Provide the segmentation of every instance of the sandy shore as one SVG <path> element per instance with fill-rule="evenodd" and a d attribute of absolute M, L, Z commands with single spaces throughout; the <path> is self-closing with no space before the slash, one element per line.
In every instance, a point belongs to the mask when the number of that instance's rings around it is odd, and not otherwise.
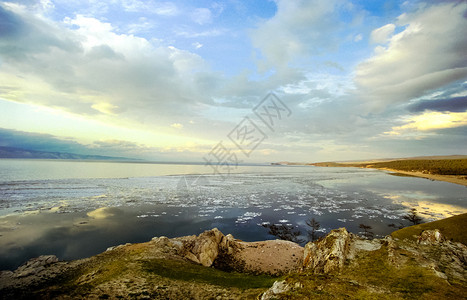
<path fill-rule="evenodd" d="M 383 170 L 392 172 L 397 173 L 409 175 L 428 179 L 432 180 L 443 181 L 461 185 L 466 186 L 467 186 L 467 177 L 465 176 L 447 175 L 443 175 L 427 174 L 420 172 L 415 172 L 403 171 L 394 169 L 384 168 L 371 168 L 374 169 Z"/>

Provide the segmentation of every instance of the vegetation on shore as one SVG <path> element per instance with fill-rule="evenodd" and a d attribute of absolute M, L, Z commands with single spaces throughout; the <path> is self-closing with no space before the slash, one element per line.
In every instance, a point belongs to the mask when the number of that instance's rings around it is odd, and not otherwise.
<path fill-rule="evenodd" d="M 366 168 L 389 169 L 411 172 L 420 172 L 425 174 L 444 175 L 467 175 L 467 159 L 432 159 L 428 160 L 398 160 L 382 162 L 360 163 L 347 163 L 325 162 L 311 164 L 316 166 L 331 167 L 355 167 Z"/>
<path fill-rule="evenodd" d="M 444 219 L 427 223 L 420 224 L 408 227 L 403 228 L 393 232 L 391 235 L 392 237 L 400 239 L 405 239 L 414 240 L 420 235 L 422 231 L 427 230 L 439 229 L 448 240 L 455 242 L 460 242 L 467 246 L 467 233 L 465 229 L 465 225 L 467 225 L 467 213 L 459 215 Z"/>
<path fill-rule="evenodd" d="M 429 270 L 417 264 L 414 255 L 407 251 L 399 250 L 407 257 L 408 263 L 398 267 L 388 262 L 388 248 L 384 246 L 378 250 L 368 252 L 367 255 L 356 258 L 352 263 L 347 264 L 341 271 L 328 274 L 313 274 L 309 271 L 291 274 L 285 280 L 291 284 L 299 284 L 302 288 L 287 292 L 281 299 L 457 299 L 466 292 L 466 288 L 459 284 L 449 284 L 442 280 Z"/>
<path fill-rule="evenodd" d="M 385 168 L 404 171 L 413 172 L 420 172 L 428 174 L 443 175 L 467 175 L 467 159 L 444 159 L 442 160 L 401 160 L 369 164 L 364 167 L 371 168 Z"/>
<path fill-rule="evenodd" d="M 442 256 L 439 248 L 435 247 L 422 253 L 407 250 L 417 244 L 417 239 L 422 231 L 438 229 L 445 238 L 453 242 L 460 242 L 466 245 L 467 237 L 465 230 L 467 223 L 467 213 L 441 220 L 407 227 L 396 231 L 390 235 L 398 241 L 396 247 L 385 244 L 378 250 L 365 252 L 357 257 L 351 262 L 347 261 L 343 269 L 338 272 L 334 272 L 327 274 L 314 274 L 311 270 L 289 274 L 285 280 L 291 285 L 297 285 L 302 288 L 291 290 L 285 293 L 281 299 L 456 299 L 463 298 L 467 290 L 465 283 L 455 280 L 446 281 L 438 276 L 431 270 L 420 263 L 420 255 L 436 261 Z M 399 261 L 391 263 L 391 258 L 399 257 Z"/>

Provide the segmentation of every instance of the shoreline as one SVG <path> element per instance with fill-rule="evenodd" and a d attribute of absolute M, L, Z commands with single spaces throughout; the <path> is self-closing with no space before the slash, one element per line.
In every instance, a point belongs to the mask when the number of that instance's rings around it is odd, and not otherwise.
<path fill-rule="evenodd" d="M 413 172 L 387 168 L 381 168 L 367 167 L 365 168 L 387 171 L 402 174 L 408 175 L 416 177 L 423 178 L 431 180 L 442 181 L 460 185 L 467 186 L 467 179 L 465 179 L 465 176 L 451 175 L 445 175 L 427 174 L 420 172 Z"/>
<path fill-rule="evenodd" d="M 467 186 L 467 157 L 461 156 L 463 158 L 448 158 L 445 156 L 421 157 L 385 160 L 383 159 L 379 160 L 343 162 L 322 162 L 305 164 L 320 167 L 350 167 L 372 169 L 385 171 L 432 180 L 447 182 L 460 185 Z M 453 174 L 451 175 L 447 175 L 435 174 L 438 173 Z"/>

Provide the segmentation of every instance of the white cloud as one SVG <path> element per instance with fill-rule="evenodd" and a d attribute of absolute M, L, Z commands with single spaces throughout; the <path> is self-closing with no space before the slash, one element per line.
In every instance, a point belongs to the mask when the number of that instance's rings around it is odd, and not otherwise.
<path fill-rule="evenodd" d="M 196 43 L 192 43 L 192 45 L 195 49 L 199 49 L 203 47 L 203 44 L 202 44 L 198 42 L 194 42 Z"/>
<path fill-rule="evenodd" d="M 175 16 L 179 14 L 179 10 L 175 4 L 171 2 L 158 2 L 154 8 L 153 8 L 155 13 L 159 15 L 171 16 Z"/>
<path fill-rule="evenodd" d="M 467 49 L 467 20 L 464 16 L 467 9 L 467 2 L 457 3 L 445 3 L 424 8 L 411 14 L 400 15 L 397 25 L 404 29 L 390 38 L 387 47 L 379 46 L 375 48 L 375 55 L 359 65 L 356 70 L 355 82 L 358 88 L 357 97 L 367 103 L 373 109 L 380 110 L 390 103 L 396 103 L 405 102 L 413 98 L 421 96 L 445 85 L 463 79 L 467 76 L 467 59 L 465 49 Z"/>
<path fill-rule="evenodd" d="M 140 17 L 137 23 L 128 24 L 126 27 L 129 34 L 135 34 L 146 33 L 155 28 L 155 24 L 144 17 Z"/>
<path fill-rule="evenodd" d="M 169 2 L 151 1 L 129 0 L 121 0 L 121 5 L 125 11 L 132 12 L 143 12 L 166 16 L 175 16 L 179 14 L 179 10 L 174 2 Z"/>
<path fill-rule="evenodd" d="M 148 124 L 163 124 L 172 116 L 189 111 L 194 114 L 199 103 L 209 101 L 207 90 L 198 90 L 196 75 L 201 71 L 208 72 L 205 63 L 201 57 L 192 53 L 172 47 L 155 46 L 146 39 L 130 35 L 116 33 L 112 25 L 93 18 L 78 15 L 74 18 L 66 18 L 63 24 L 47 22 L 26 11 L 19 10 L 0 12 L 10 26 L 5 27 L 9 35 L 8 39 L 0 38 L 0 54 L 3 63 L 0 72 L 0 83 L 13 89 L 8 93 L 0 92 L 0 97 L 13 101 L 28 102 L 46 106 L 50 106 L 83 115 L 118 114 L 121 118 Z"/>
<path fill-rule="evenodd" d="M 435 112 L 429 111 L 420 115 L 412 116 L 405 119 L 404 121 L 406 124 L 400 126 L 396 126 L 392 128 L 390 132 L 385 132 L 386 135 L 399 135 L 409 133 L 415 131 L 433 131 L 443 129 L 460 127 L 467 126 L 467 112 Z"/>
<path fill-rule="evenodd" d="M 338 14 L 340 9 L 346 9 L 347 2 L 332 0 L 328 1 L 308 0 L 295 1 L 283 0 L 277 0 L 277 12 L 274 17 L 259 24 L 258 28 L 251 32 L 253 45 L 259 49 L 264 57 L 261 67 L 264 72 L 271 68 L 276 68 L 278 69 L 287 68 L 290 63 L 299 58 L 305 56 L 309 57 L 337 47 L 340 42 L 337 32 L 342 24 L 339 20 Z"/>
<path fill-rule="evenodd" d="M 393 33 L 396 27 L 394 24 L 388 24 L 383 26 L 372 31 L 370 37 L 370 42 L 373 43 L 379 43 L 381 44 L 387 42 L 389 38 Z"/>
<path fill-rule="evenodd" d="M 207 8 L 198 8 L 193 11 L 191 16 L 193 21 L 201 25 L 207 24 L 212 22 L 212 16 L 211 11 Z"/>
<path fill-rule="evenodd" d="M 105 114 L 114 115 L 116 115 L 116 113 L 118 110 L 118 106 L 113 105 L 109 103 L 101 102 L 102 103 L 98 103 L 91 105 L 92 108 L 96 110 Z"/>
<path fill-rule="evenodd" d="M 203 31 L 195 31 L 191 28 L 188 28 L 182 27 L 175 30 L 175 34 L 182 37 L 189 38 L 210 37 L 214 37 L 219 36 L 225 34 L 226 30 L 217 28 Z"/>
<path fill-rule="evenodd" d="M 184 127 L 183 124 L 179 123 L 174 123 L 169 126 L 176 129 L 182 129 Z"/>

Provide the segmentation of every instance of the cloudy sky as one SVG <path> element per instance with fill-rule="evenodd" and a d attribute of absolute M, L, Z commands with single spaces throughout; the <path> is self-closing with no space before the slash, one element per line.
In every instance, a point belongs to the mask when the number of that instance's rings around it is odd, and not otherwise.
<path fill-rule="evenodd" d="M 246 162 L 343 160 L 428 155 L 467 154 L 467 1 L 290 0 L 149 1 L 129 0 L 14 0 L 0 2 L 0 145 L 38 150 L 121 156 L 167 161 L 203 161 L 203 157 L 222 146 Z"/>

